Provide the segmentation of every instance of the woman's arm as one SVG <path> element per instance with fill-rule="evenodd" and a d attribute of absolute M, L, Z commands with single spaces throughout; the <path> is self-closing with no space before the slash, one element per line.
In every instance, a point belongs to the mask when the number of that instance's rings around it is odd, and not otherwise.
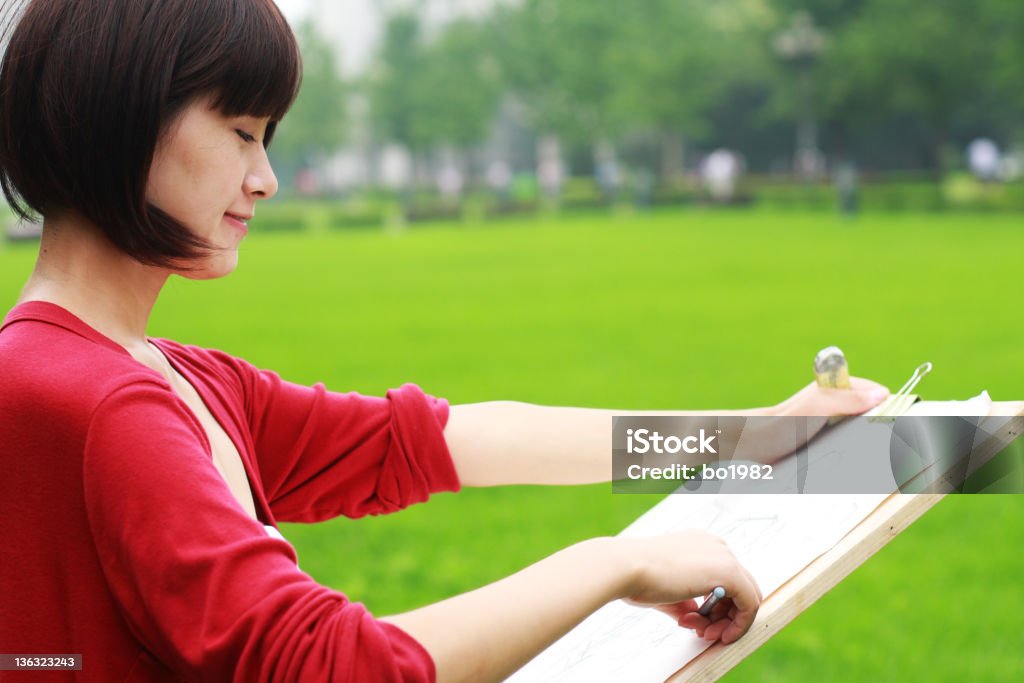
<path fill-rule="evenodd" d="M 619 597 L 636 604 L 657 607 L 688 628 L 696 628 L 705 638 L 730 643 L 739 638 L 752 624 L 762 597 L 752 577 L 739 565 L 722 540 L 700 532 L 690 531 L 643 539 L 618 537 L 587 540 L 563 550 L 511 576 L 484 587 L 417 610 L 383 619 L 405 630 L 426 648 L 435 661 L 438 683 L 469 681 L 480 683 L 503 680 L 598 608 Z M 704 595 L 718 585 L 724 586 L 730 599 L 716 607 L 710 621 L 697 615 L 694 597 Z"/>
<path fill-rule="evenodd" d="M 462 486 L 489 486 L 511 484 L 582 484 L 608 481 L 611 477 L 612 416 L 823 416 L 860 414 L 880 403 L 889 393 L 885 387 L 869 380 L 851 377 L 851 389 L 823 389 L 812 383 L 777 406 L 738 411 L 628 411 L 544 406 L 508 401 L 501 401 L 452 406 L 444 434 Z M 792 429 L 784 429 L 777 448 L 769 447 L 755 455 L 759 460 L 769 462 L 793 451 Z M 826 422 L 824 417 L 809 426 L 808 437 L 818 431 Z M 759 443 L 771 443 L 769 437 Z"/>

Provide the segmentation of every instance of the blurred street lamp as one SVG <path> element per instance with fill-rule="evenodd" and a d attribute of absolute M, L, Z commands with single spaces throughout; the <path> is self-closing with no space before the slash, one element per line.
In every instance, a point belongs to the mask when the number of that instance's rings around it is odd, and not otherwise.
<path fill-rule="evenodd" d="M 804 180 L 810 180 L 820 176 L 824 169 L 824 158 L 818 147 L 818 133 L 814 97 L 814 67 L 827 42 L 827 35 L 816 27 L 811 16 L 806 12 L 798 12 L 793 15 L 791 24 L 775 36 L 774 43 L 775 52 L 784 60 L 794 65 L 797 72 L 798 84 L 796 148 L 794 162 L 796 172 Z"/>

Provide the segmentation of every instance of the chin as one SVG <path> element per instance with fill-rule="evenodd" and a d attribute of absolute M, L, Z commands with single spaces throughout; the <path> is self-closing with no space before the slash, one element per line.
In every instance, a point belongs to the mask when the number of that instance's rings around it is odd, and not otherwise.
<path fill-rule="evenodd" d="M 210 280 L 224 277 L 234 272 L 238 264 L 238 253 L 236 249 L 226 252 L 214 255 L 205 259 L 200 263 L 194 264 L 193 268 L 187 270 L 183 269 L 176 271 L 179 276 L 192 280 Z"/>

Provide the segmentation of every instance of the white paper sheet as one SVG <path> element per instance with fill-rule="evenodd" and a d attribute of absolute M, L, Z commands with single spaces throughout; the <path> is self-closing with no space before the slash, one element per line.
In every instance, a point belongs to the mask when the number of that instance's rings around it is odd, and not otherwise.
<path fill-rule="evenodd" d="M 982 391 L 979 395 L 964 401 L 921 401 L 914 404 L 907 411 L 906 415 L 933 416 L 981 416 L 988 415 L 992 406 L 992 400 L 987 391 Z"/>
<path fill-rule="evenodd" d="M 765 598 L 842 539 L 884 501 L 890 494 L 836 495 L 747 495 L 669 495 L 624 530 L 621 535 L 645 537 L 692 527 L 723 537 L 742 564 L 754 575 Z M 513 683 L 619 683 L 623 681 L 661 683 L 711 645 L 657 610 L 634 607 L 617 600 L 600 609 L 507 680 Z M 908 412 L 915 415 L 987 415 L 992 402 L 986 391 L 967 401 L 919 402 Z"/>

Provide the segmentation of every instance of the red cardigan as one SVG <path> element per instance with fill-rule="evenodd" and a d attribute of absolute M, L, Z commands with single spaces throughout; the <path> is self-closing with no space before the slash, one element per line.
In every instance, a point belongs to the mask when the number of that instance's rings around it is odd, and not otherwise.
<path fill-rule="evenodd" d="M 151 339 L 197 391 L 237 448 L 248 475 L 259 521 L 247 516 L 212 463 L 210 447 L 200 423 L 160 375 L 134 360 L 127 351 L 58 305 L 28 301 L 10 311 L 0 331 L 0 654 L 83 654 L 83 672 L 0 673 L 6 680 L 169 681 L 433 681 L 436 673 L 428 651 L 400 628 L 375 620 L 363 605 L 319 584 L 298 569 L 292 546 L 268 535 L 262 525 L 394 512 L 439 491 L 457 491 L 460 485 L 442 434 L 449 406 L 409 383 L 378 398 L 296 385 L 222 352 Z"/>

